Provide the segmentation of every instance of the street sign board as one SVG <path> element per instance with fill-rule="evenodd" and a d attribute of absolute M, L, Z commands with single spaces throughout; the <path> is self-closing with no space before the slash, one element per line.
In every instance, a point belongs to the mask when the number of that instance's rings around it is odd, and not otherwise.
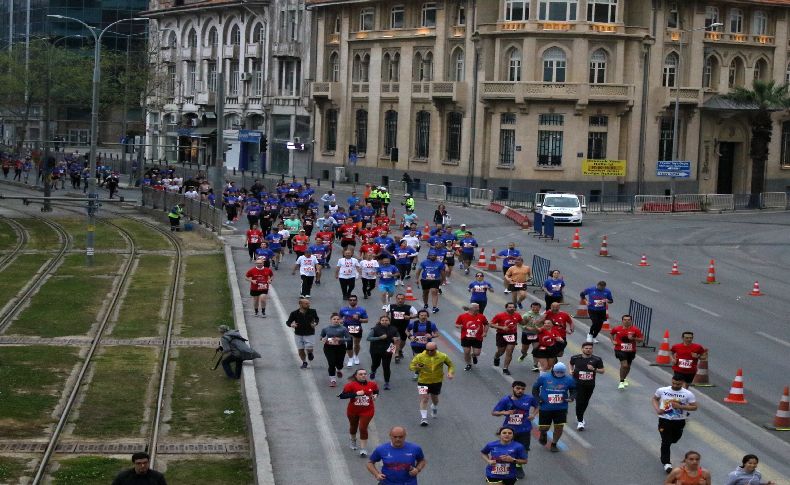
<path fill-rule="evenodd" d="M 657 176 L 680 178 L 689 178 L 691 170 L 691 161 L 657 161 L 657 170 L 656 172 Z"/>
<path fill-rule="evenodd" d="M 592 159 L 584 159 L 582 163 L 582 172 L 584 175 L 599 176 L 617 176 L 622 177 L 626 175 L 626 160 Z"/>

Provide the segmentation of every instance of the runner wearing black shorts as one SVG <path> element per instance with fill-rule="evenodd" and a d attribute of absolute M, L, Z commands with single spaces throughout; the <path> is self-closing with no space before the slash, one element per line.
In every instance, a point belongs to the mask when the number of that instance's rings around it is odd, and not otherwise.
<path fill-rule="evenodd" d="M 405 302 L 405 296 L 402 292 L 395 295 L 395 303 L 389 304 L 388 314 L 390 317 L 391 323 L 398 331 L 400 339 L 397 345 L 397 351 L 394 359 L 396 364 L 400 362 L 403 357 L 402 349 L 409 340 L 407 336 L 407 327 L 410 321 L 417 317 L 417 310 L 412 306 Z"/>

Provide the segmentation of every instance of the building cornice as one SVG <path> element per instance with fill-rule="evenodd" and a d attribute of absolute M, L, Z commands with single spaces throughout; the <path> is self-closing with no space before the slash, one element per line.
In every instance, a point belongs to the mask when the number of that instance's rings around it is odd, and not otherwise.
<path fill-rule="evenodd" d="M 142 12 L 139 15 L 144 17 L 155 18 L 174 15 L 175 14 L 200 12 L 205 11 L 225 9 L 229 7 L 237 7 L 241 8 L 248 7 L 253 9 L 256 7 L 269 7 L 270 1 L 256 1 L 252 2 L 241 0 L 208 0 L 206 1 L 198 2 L 184 5 L 161 8 Z"/>

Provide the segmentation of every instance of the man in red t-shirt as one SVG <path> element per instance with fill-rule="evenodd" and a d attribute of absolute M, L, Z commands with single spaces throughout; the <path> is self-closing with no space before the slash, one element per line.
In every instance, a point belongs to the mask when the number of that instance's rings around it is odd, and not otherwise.
<path fill-rule="evenodd" d="M 374 254 L 374 256 L 378 256 L 381 252 L 381 247 L 367 238 L 365 238 L 363 243 L 360 247 L 360 252 L 359 250 L 360 257 L 364 257 L 365 254 L 370 253 Z"/>
<path fill-rule="evenodd" d="M 708 350 L 701 345 L 693 342 L 694 334 L 690 331 L 686 331 L 681 334 L 683 342 L 673 345 L 671 350 L 674 375 L 685 383 L 683 385 L 685 389 L 692 383 L 697 371 L 697 367 L 699 359 L 707 360 L 708 356 Z"/>
<path fill-rule="evenodd" d="M 455 324 L 461 330 L 461 343 L 464 353 L 464 359 L 466 363 L 465 370 L 469 372 L 472 368 L 472 363 L 477 364 L 481 352 L 482 344 L 488 330 L 488 322 L 486 317 L 479 312 L 479 305 L 476 303 L 471 303 L 468 308 L 467 312 L 460 314 L 457 318 Z"/>
<path fill-rule="evenodd" d="M 354 246 L 356 245 L 357 226 L 353 222 L 353 218 L 347 217 L 344 223 L 338 229 L 338 233 L 340 236 L 341 245 L 345 250 L 348 245 Z"/>
<path fill-rule="evenodd" d="M 360 237 L 363 241 L 367 240 L 371 240 L 377 237 L 377 232 L 367 223 L 363 223 L 363 228 L 359 232 Z"/>
<path fill-rule="evenodd" d="M 522 320 L 522 316 L 515 312 L 516 307 L 514 303 L 506 303 L 505 311 L 495 315 L 491 322 L 490 326 L 497 330 L 496 337 L 496 342 L 497 350 L 494 357 L 494 366 L 499 366 L 500 362 L 500 358 L 504 353 L 505 359 L 503 370 L 503 374 L 510 375 L 509 366 L 512 359 L 512 353 L 517 341 L 518 326 Z"/>
<path fill-rule="evenodd" d="M 563 349 L 567 344 L 564 338 L 560 335 L 556 326 L 551 321 L 543 319 L 542 325 L 537 335 L 537 339 L 533 348 L 533 356 L 541 374 L 549 373 L 557 361 L 557 357 L 561 344 Z"/>
<path fill-rule="evenodd" d="M 631 315 L 622 315 L 622 325 L 611 328 L 611 337 L 614 344 L 615 357 L 620 361 L 620 382 L 617 389 L 623 390 L 629 385 L 627 377 L 630 371 L 631 364 L 636 355 L 636 345 L 644 340 L 644 336 L 639 328 L 633 326 Z"/>
<path fill-rule="evenodd" d="M 246 272 L 245 277 L 250 283 L 250 295 L 253 299 L 254 316 L 258 316 L 260 310 L 260 316 L 265 318 L 266 299 L 270 285 L 274 275 L 271 269 L 264 266 L 265 258 L 261 256 L 255 260 L 255 266 L 251 268 Z"/>
<path fill-rule="evenodd" d="M 307 248 L 309 243 L 309 238 L 306 234 L 306 232 L 304 229 L 300 229 L 298 234 L 293 237 L 292 245 L 297 258 L 303 255 Z"/>
<path fill-rule="evenodd" d="M 320 238 L 326 250 L 324 260 L 326 267 L 329 267 L 330 259 L 331 259 L 334 236 L 333 232 L 330 230 L 323 230 L 316 233 L 316 241 Z"/>
<path fill-rule="evenodd" d="M 262 240 L 263 240 L 263 234 L 256 223 L 253 223 L 250 229 L 246 231 L 246 236 L 245 245 L 248 249 L 250 261 L 254 260 L 255 250 L 259 248 Z"/>
<path fill-rule="evenodd" d="M 556 344 L 558 350 L 557 357 L 562 357 L 565 348 L 567 344 L 567 334 L 572 334 L 574 331 L 574 324 L 571 316 L 567 313 L 560 310 L 560 302 L 553 302 L 544 315 L 546 320 L 551 321 L 558 334 L 563 338 L 563 342 L 559 342 Z"/>

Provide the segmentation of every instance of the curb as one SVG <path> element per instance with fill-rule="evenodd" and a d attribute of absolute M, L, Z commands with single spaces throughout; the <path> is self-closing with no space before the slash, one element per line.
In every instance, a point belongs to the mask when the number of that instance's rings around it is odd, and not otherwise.
<path fill-rule="evenodd" d="M 241 382 L 242 393 L 247 410 L 247 422 L 250 432 L 250 447 L 254 464 L 255 480 L 256 485 L 271 485 L 275 484 L 266 428 L 263 418 L 262 406 L 256 382 L 256 371 L 253 361 L 246 361 L 243 366 L 243 372 Z M 246 339 L 248 336 L 241 295 L 236 273 L 236 266 L 233 260 L 230 243 L 223 237 L 219 237 L 223 244 L 225 258 L 232 299 L 234 325 Z"/>

